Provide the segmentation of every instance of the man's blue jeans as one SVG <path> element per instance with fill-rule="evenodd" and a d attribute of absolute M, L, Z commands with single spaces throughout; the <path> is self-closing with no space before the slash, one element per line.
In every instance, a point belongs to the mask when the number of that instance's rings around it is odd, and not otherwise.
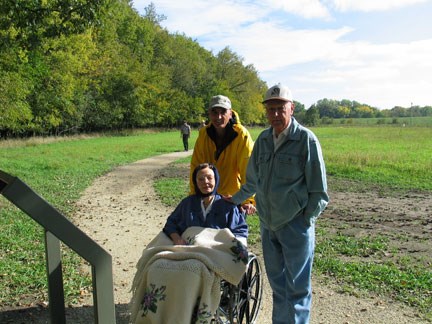
<path fill-rule="evenodd" d="M 292 220 L 281 229 L 276 231 L 272 231 L 261 226 L 261 232 L 264 261 L 267 274 L 273 293 L 273 314 L 272 316 L 273 324 L 304 324 L 309 323 L 312 297 L 311 280 L 311 275 L 314 252 L 315 240 L 315 230 L 314 225 L 309 226 L 303 216 L 299 216 Z"/>

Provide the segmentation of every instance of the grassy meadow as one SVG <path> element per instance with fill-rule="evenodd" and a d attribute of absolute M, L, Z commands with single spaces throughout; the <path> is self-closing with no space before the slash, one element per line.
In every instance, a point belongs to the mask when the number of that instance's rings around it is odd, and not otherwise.
<path fill-rule="evenodd" d="M 0 142 L 0 170 L 17 176 L 59 210 L 67 216 L 73 215 L 75 202 L 83 191 L 96 178 L 117 166 L 155 155 L 182 150 L 182 142 L 178 131 L 166 131 L 162 132 L 141 132 L 111 136 L 103 136 L 84 138 L 64 138 L 56 140 L 45 139 L 21 141 L 8 141 Z M 432 192 L 432 127 L 398 127 L 390 126 L 356 127 L 321 127 L 313 129 L 321 143 L 329 177 L 359 182 L 367 185 L 406 191 Z M 44 254 L 43 231 L 36 223 L 1 196 L 0 203 L 0 308 L 20 304 L 23 300 L 46 299 L 46 279 Z M 72 303 L 79 295 L 80 289 L 88 288 L 91 282 L 90 278 L 83 278 L 77 270 L 80 259 L 66 248 L 64 258 L 66 277 L 65 287 L 68 303 Z M 187 184 L 184 179 L 173 178 L 157 180 L 156 186 L 162 197 L 172 197 L 165 203 L 174 207 L 187 191 Z M 407 276 L 402 285 L 408 285 L 407 280 L 422 280 L 423 294 L 417 295 L 419 299 L 429 298 L 429 305 L 421 301 L 409 303 L 423 308 L 431 305 L 432 286 L 427 279 L 414 278 Z M 258 241 L 257 223 L 250 223 L 253 243 Z M 258 128 L 249 128 L 255 139 L 262 129 Z M 328 255 L 330 259 L 337 259 L 338 255 L 329 250 Z M 193 131 L 190 143 L 193 145 L 197 132 Z M 368 242 L 376 248 L 380 248 L 379 242 Z M 335 271 L 335 276 L 342 275 L 343 271 L 355 271 L 348 269 L 339 272 Z M 423 269 L 422 275 L 430 274 L 430 269 Z M 188 163 L 187 159 L 179 162 Z M 319 253 L 327 253 L 325 249 Z"/>
<path fill-rule="evenodd" d="M 156 155 L 182 150 L 183 146 L 179 131 L 173 132 L 150 132 L 109 136 L 49 139 L 31 139 L 23 141 L 8 141 L 0 142 L 0 170 L 18 177 L 52 205 L 66 216 L 72 215 L 74 211 L 74 203 L 93 180 L 117 166 Z M 44 256 L 43 230 L 39 225 L 8 202 L 4 197 L 0 197 L 0 308 L 5 305 L 32 302 L 34 296 L 40 300 L 45 300 L 47 287 Z M 87 289 L 91 282 L 90 278 L 83 278 L 77 270 L 80 260 L 73 252 L 64 255 L 65 277 L 65 292 L 68 301 L 73 303 L 75 298 L 79 296 L 80 288 Z M 191 142 L 196 138 L 196 132 L 194 132 Z"/>
<path fill-rule="evenodd" d="M 432 128 L 388 127 L 349 127 L 343 128 L 335 127 L 333 128 L 318 128 L 314 130 L 322 145 L 328 175 L 353 180 L 404 189 L 421 190 L 432 190 Z"/>
<path fill-rule="evenodd" d="M 324 120 L 324 124 L 327 124 L 331 126 L 336 126 L 340 125 L 347 126 L 374 126 L 389 125 L 397 127 L 431 127 L 432 123 L 432 117 L 388 117 L 380 118 L 374 117 L 376 118 L 350 118 L 330 119 Z"/>

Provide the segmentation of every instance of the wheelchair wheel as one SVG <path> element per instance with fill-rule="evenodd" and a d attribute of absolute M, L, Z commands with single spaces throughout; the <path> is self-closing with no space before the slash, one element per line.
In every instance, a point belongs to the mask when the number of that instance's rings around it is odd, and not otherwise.
<path fill-rule="evenodd" d="M 255 255 L 250 254 L 246 272 L 237 287 L 226 282 L 222 282 L 221 287 L 221 302 L 216 315 L 216 323 L 221 324 L 254 324 L 258 315 L 262 297 L 262 277 L 260 265 Z"/>

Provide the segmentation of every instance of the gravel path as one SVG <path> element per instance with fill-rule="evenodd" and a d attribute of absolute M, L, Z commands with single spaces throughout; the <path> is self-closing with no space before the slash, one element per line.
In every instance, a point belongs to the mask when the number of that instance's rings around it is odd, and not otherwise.
<path fill-rule="evenodd" d="M 135 271 L 135 265 L 148 242 L 160 231 L 170 211 L 158 199 L 152 187 L 153 179 L 163 167 L 180 158 L 188 156 L 191 152 L 176 152 L 147 159 L 117 168 L 111 172 L 97 179 L 84 193 L 78 203 L 78 211 L 74 218 L 75 223 L 109 252 L 113 256 L 114 296 L 116 304 L 117 323 L 128 323 L 127 306 L 131 297 L 129 290 Z M 314 277 L 313 282 L 314 291 L 312 324 L 325 323 L 337 324 L 370 323 L 394 323 L 403 324 L 428 323 L 415 316 L 415 311 L 403 305 L 375 297 L 361 298 L 339 293 L 330 287 L 324 285 Z M 82 297 L 81 306 L 67 308 L 67 323 L 94 323 L 91 295 Z M 267 281 L 264 276 L 264 296 L 257 323 L 262 324 L 271 323 L 271 296 Z M 22 314 L 21 320 L 13 323 L 48 323 L 46 311 L 37 311 L 30 314 Z M 259 250 L 252 250 L 258 257 L 263 253 Z"/>

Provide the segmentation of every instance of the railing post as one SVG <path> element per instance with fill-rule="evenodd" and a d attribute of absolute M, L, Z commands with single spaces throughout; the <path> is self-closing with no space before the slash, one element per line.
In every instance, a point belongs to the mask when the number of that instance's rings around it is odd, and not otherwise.
<path fill-rule="evenodd" d="M 101 261 L 98 267 L 92 266 L 93 280 L 93 297 L 95 305 L 114 305 L 114 300 L 112 290 L 112 284 L 113 276 L 112 272 L 111 261 L 109 263 L 105 261 L 105 265 Z M 104 306 L 102 307 L 98 307 L 95 312 L 96 323 L 102 323 L 100 324 L 108 323 L 115 323 L 115 317 L 113 322 L 112 321 L 113 315 L 116 315 L 111 313 L 109 308 Z"/>
<path fill-rule="evenodd" d="M 92 265 L 94 309 L 95 323 L 116 324 L 112 269 L 112 256 L 66 218 L 19 179 L 0 170 L 0 193 L 44 228 L 45 232 L 46 255 L 50 310 L 52 323 L 65 323 L 65 310 L 61 259 L 60 240 L 68 246 Z"/>
<path fill-rule="evenodd" d="M 53 323 L 63 324 L 66 323 L 64 306 L 65 304 L 64 298 L 63 279 L 61 257 L 60 241 L 51 233 L 49 231 L 45 231 L 45 245 L 46 259 L 48 286 L 49 306 L 51 321 Z"/>

